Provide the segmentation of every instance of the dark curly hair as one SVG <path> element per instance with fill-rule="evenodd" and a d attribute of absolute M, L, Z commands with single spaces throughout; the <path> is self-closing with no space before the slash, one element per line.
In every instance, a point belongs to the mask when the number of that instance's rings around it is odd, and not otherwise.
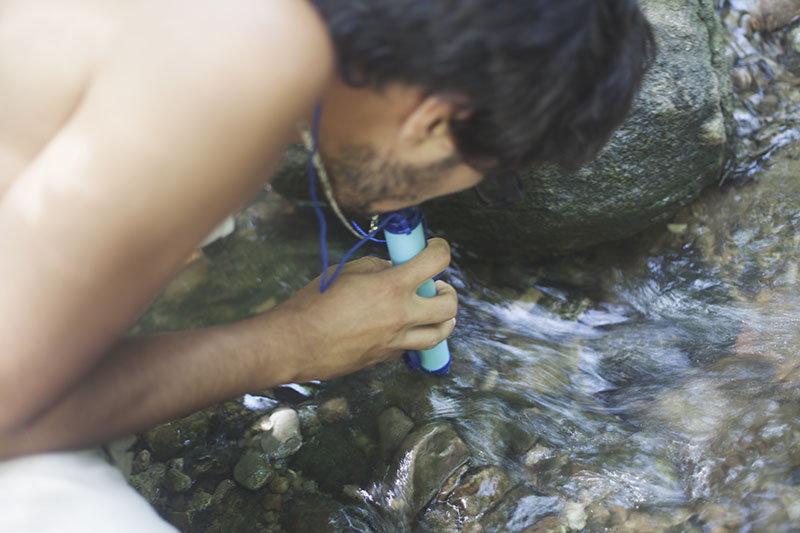
<path fill-rule="evenodd" d="M 506 170 L 537 162 L 554 162 L 573 169 L 595 156 L 627 113 L 644 74 L 655 56 L 655 42 L 650 25 L 634 0 L 312 0 L 326 21 L 336 47 L 341 77 L 352 86 L 381 85 L 397 80 L 422 87 L 428 93 L 466 97 L 469 117 L 450 124 L 463 160 L 480 168 L 480 163 L 491 159 Z"/>

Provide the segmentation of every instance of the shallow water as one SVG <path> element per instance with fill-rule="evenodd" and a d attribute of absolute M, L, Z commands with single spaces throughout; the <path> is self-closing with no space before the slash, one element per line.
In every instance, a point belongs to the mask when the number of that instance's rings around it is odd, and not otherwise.
<path fill-rule="evenodd" d="M 263 396 L 292 405 L 307 417 L 329 398 L 345 398 L 350 408 L 347 429 L 306 434 L 304 448 L 320 446 L 340 458 L 318 471 L 304 459 L 294 458 L 282 466 L 316 482 L 318 490 L 283 498 L 278 509 L 283 525 L 254 511 L 245 531 L 291 530 L 292 499 L 334 502 L 327 531 L 567 531 L 796 531 L 800 520 L 800 208 L 800 147 L 794 144 L 800 94 L 794 87 L 794 52 L 786 52 L 789 32 L 755 39 L 745 34 L 740 1 L 722 7 L 736 66 L 751 75 L 751 84 L 737 89 L 737 120 L 743 143 L 726 188 L 711 187 L 700 200 L 679 214 L 667 228 L 658 227 L 636 238 L 538 265 L 497 265 L 473 259 L 468 251 L 454 242 L 454 263 L 445 276 L 460 292 L 458 326 L 450 341 L 454 362 L 450 374 L 439 378 L 409 371 L 397 361 L 326 383 L 263 392 Z M 276 305 L 317 275 L 320 267 L 316 227 L 306 208 L 292 207 L 269 192 L 238 216 L 236 233 L 207 249 L 205 256 L 193 262 L 138 323 L 139 332 L 181 328 L 234 320 Z M 456 487 L 418 513 L 407 510 L 405 465 L 378 451 L 377 416 L 389 407 L 400 407 L 418 427 L 437 420 L 451 426 L 466 444 L 470 455 L 467 466 L 450 479 Z M 247 428 L 263 411 L 218 421 L 212 453 L 239 456 L 246 447 Z M 183 528 L 195 531 L 234 531 L 220 522 L 218 508 Z M 463 488 L 489 465 L 496 484 L 480 486 L 484 499 L 465 495 Z M 339 258 L 350 242 L 336 230 L 330 239 L 332 257 Z M 187 503 L 165 496 L 157 503 L 162 512 L 183 511 Z M 226 474 L 196 483 L 213 488 Z"/>

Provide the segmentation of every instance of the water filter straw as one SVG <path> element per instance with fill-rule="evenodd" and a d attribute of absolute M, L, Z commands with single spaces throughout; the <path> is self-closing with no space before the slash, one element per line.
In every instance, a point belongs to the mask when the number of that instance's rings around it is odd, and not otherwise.
<path fill-rule="evenodd" d="M 406 262 L 415 256 L 426 247 L 427 243 L 421 209 L 414 207 L 391 213 L 381 216 L 385 223 L 384 232 L 389 254 L 393 265 L 398 265 Z M 451 360 L 447 340 L 444 340 L 432 349 L 419 351 L 419 358 L 422 369 L 429 373 L 440 374 L 446 373 L 449 369 Z M 417 295 L 425 297 L 432 297 L 436 295 L 436 290 L 433 279 L 429 279 L 417 289 Z"/>

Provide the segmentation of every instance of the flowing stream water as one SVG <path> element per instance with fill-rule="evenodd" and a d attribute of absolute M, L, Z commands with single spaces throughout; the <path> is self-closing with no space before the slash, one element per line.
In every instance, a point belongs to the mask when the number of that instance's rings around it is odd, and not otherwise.
<path fill-rule="evenodd" d="M 793 74 L 800 57 L 791 47 L 791 31 L 763 37 L 747 36 L 744 1 L 719 6 L 736 62 L 740 156 L 723 186 L 712 186 L 667 226 L 655 228 L 635 238 L 536 265 L 503 265 L 471 258 L 468 251 L 454 242 L 454 263 L 445 278 L 460 291 L 458 326 L 450 341 L 454 364 L 448 376 L 437 377 L 409 371 L 398 361 L 332 381 L 264 391 L 262 401 L 214 423 L 212 453 L 230 456 L 231 465 L 247 446 L 251 423 L 280 402 L 299 411 L 305 433 L 303 449 L 279 467 L 312 486 L 237 513 L 252 513 L 242 526 L 216 506 L 197 514 L 201 519 L 179 523 L 188 531 L 314 531 L 313 513 L 325 508 L 325 531 L 800 531 L 800 148 L 795 141 L 800 93 Z M 140 331 L 194 327 L 244 317 L 281 302 L 319 273 L 319 249 L 314 222 L 307 212 L 267 193 L 239 215 L 236 233 L 211 246 L 178 277 L 136 326 Z M 398 407 L 420 428 L 435 422 L 452 428 L 468 449 L 468 463 L 444 473 L 450 484 L 418 512 L 409 500 L 409 465 L 380 450 L 377 418 L 390 407 Z M 344 398 L 344 420 L 321 428 L 310 422 L 325 401 Z M 167 517 L 186 512 L 188 497 L 164 495 L 156 504 Z M 336 233 L 330 238 L 334 259 L 347 247 L 346 236 Z M 194 480 L 210 494 L 225 475 L 223 469 L 210 481 Z M 437 476 L 437 463 L 422 460 L 418 470 Z M 306 457 L 316 445 L 329 461 L 320 463 Z M 201 461 L 199 452 L 188 452 L 185 464 Z"/>

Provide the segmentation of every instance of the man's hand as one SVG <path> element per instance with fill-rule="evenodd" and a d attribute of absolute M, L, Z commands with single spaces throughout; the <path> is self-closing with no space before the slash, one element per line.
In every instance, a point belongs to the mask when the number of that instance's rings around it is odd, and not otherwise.
<path fill-rule="evenodd" d="M 325 379 L 349 373 L 398 356 L 406 349 L 430 349 L 449 336 L 454 327 L 457 308 L 457 296 L 453 287 L 442 281 L 436 281 L 437 297 L 427 298 L 417 296 L 416 289 L 426 281 L 446 269 L 450 261 L 450 249 L 446 241 L 436 238 L 429 241 L 427 247 L 407 263 L 394 267 L 387 261 L 372 257 L 368 257 L 346 264 L 338 278 L 324 294 L 319 292 L 320 278 L 315 280 L 275 310 L 280 313 L 286 329 L 302 341 L 298 346 L 295 381 L 302 382 L 314 379 Z"/>

